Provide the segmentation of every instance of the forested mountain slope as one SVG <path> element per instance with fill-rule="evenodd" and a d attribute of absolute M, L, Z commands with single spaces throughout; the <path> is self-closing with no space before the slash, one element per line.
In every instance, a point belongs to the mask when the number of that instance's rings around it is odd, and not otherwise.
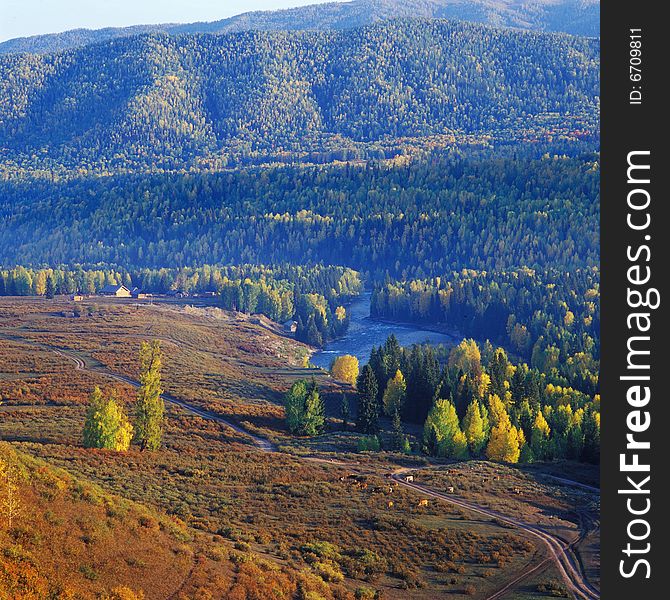
<path fill-rule="evenodd" d="M 169 37 L 161 34 L 131 37 L 61 53 L 46 55 L 11 55 L 0 58 L 0 149 L 11 168 L 61 165 L 86 171 L 144 168 L 224 167 L 268 155 L 293 157 L 311 153 L 322 163 L 340 158 L 393 156 L 409 145 L 426 143 L 443 147 L 474 139 L 525 140 L 598 137 L 599 51 L 597 40 L 554 34 L 530 33 L 448 21 L 400 20 L 344 32 L 267 32 Z"/>
<path fill-rule="evenodd" d="M 218 21 L 206 23 L 148 25 L 94 30 L 80 29 L 58 33 L 11 39 L 0 44 L 0 53 L 45 53 L 74 48 L 115 38 L 153 32 L 176 33 L 223 33 L 248 30 L 322 30 L 355 28 L 381 20 L 401 17 L 444 18 L 541 31 L 567 32 L 574 35 L 599 36 L 599 0 L 354 0 L 350 2 L 336 2 L 276 11 L 261 11 L 246 13 Z"/>
<path fill-rule="evenodd" d="M 0 184 L 0 264 L 49 265 L 85 263 L 117 264 L 126 267 L 175 267 L 206 264 L 275 263 L 309 264 L 315 262 L 344 265 L 371 273 L 376 279 L 436 276 L 465 268 L 495 270 L 515 268 L 522 265 L 571 269 L 599 264 L 598 156 L 589 155 L 572 159 L 511 159 L 418 161 L 407 167 L 291 167 L 243 170 L 235 173 L 143 176 L 88 177 L 56 184 L 46 181 Z"/>

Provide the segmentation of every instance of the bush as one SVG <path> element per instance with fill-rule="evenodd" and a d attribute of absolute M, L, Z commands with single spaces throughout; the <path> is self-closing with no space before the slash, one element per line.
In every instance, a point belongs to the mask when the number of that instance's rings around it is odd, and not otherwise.
<path fill-rule="evenodd" d="M 357 448 L 359 452 L 372 451 L 379 451 L 381 448 L 381 444 L 378 436 L 374 435 L 360 438 L 358 442 L 358 448 Z"/>
<path fill-rule="evenodd" d="M 316 562 L 311 566 L 314 570 L 324 581 L 328 582 L 339 583 L 344 580 L 344 576 L 339 567 L 340 566 L 329 562 L 326 563 L 322 562 Z"/>

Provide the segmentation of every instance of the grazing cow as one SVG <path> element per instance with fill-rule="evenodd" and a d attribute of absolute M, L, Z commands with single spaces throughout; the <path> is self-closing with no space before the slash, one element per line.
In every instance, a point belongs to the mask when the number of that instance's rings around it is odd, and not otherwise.
<path fill-rule="evenodd" d="M 421 507 L 427 507 L 429 503 L 428 499 L 421 499 L 419 502 L 418 506 Z"/>
<path fill-rule="evenodd" d="M 412 482 L 414 481 L 414 477 L 412 475 L 408 475 L 403 479 L 407 482 Z"/>
<path fill-rule="evenodd" d="M 388 509 L 393 508 L 394 504 L 394 502 L 392 501 L 388 501 L 387 506 Z"/>

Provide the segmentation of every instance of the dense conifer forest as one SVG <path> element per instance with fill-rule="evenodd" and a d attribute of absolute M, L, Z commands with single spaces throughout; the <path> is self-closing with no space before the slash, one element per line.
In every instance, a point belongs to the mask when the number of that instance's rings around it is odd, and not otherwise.
<path fill-rule="evenodd" d="M 307 157 L 323 162 L 354 158 L 394 157 L 412 147 L 450 146 L 494 139 L 525 141 L 595 138 L 598 126 L 599 84 L 599 40 L 565 35 L 516 31 L 445 20 L 399 20 L 346 31 L 322 32 L 249 32 L 221 35 L 180 35 L 152 34 L 119 39 L 47 55 L 13 54 L 0 57 L 0 142 L 5 176 L 27 169 L 52 175 L 66 169 L 77 174 L 133 170 L 225 168 L 260 160 L 288 160 Z"/>
<path fill-rule="evenodd" d="M 348 266 L 382 280 L 387 276 L 400 280 L 444 275 L 461 269 L 508 270 L 525 266 L 542 269 L 547 265 L 569 269 L 597 266 L 599 244 L 598 157 L 594 154 L 570 158 L 454 160 L 443 158 L 389 168 L 382 165 L 301 168 L 293 167 L 214 174 L 142 176 L 85 177 L 56 184 L 46 181 L 0 183 L 0 261 L 7 265 L 109 264 L 131 269 L 255 263 L 330 264 Z"/>
<path fill-rule="evenodd" d="M 242 14 L 226 19 L 206 23 L 143 25 L 121 28 L 110 27 L 97 30 L 78 29 L 59 33 L 12 39 L 0 43 L 0 53 L 48 53 L 103 42 L 113 38 L 160 32 L 172 34 L 214 33 L 218 34 L 249 30 L 335 30 L 361 27 L 378 21 L 402 17 L 443 18 L 540 31 L 553 31 L 594 37 L 599 35 L 599 0 L 473 0 L 354 0 L 346 2 L 333 2 L 275 11 L 262 11 Z"/>

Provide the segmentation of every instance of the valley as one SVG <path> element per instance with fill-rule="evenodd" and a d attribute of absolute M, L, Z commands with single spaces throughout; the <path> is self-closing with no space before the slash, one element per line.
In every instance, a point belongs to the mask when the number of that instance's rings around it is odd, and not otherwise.
<path fill-rule="evenodd" d="M 355 585 L 382 590 L 384 597 L 431 598 L 442 589 L 454 596 L 473 596 L 486 599 L 525 564 L 540 565 L 530 578 L 521 577 L 515 586 L 530 598 L 540 597 L 527 582 L 534 577 L 561 580 L 543 546 L 520 530 L 466 510 L 473 487 L 482 476 L 482 468 L 460 469 L 458 503 L 434 501 L 422 509 L 418 501 L 445 488 L 433 481 L 432 468 L 415 462 L 417 488 L 396 487 L 389 497 L 385 474 L 415 461 L 388 453 L 370 457 L 352 451 L 335 453 L 309 446 L 289 445 L 276 401 L 294 378 L 304 376 L 304 369 L 291 364 L 297 343 L 250 324 L 241 325 L 231 313 L 215 318 L 206 310 L 156 306 L 133 307 L 102 301 L 93 315 L 74 320 L 61 315 L 67 303 L 7 299 L 2 301 L 3 326 L 0 341 L 2 416 L 0 436 L 20 451 L 101 487 L 105 492 L 128 498 L 179 522 L 196 536 L 213 533 L 219 552 L 243 553 L 282 565 L 306 568 L 301 544 L 328 542 L 345 550 L 361 546 L 378 555 L 380 571 L 375 575 L 357 574 L 355 566 L 345 567 L 344 587 L 355 591 Z M 87 390 L 94 384 L 115 386 L 129 400 L 136 376 L 127 359 L 144 337 L 161 339 L 165 349 L 168 414 L 165 450 L 154 456 L 134 451 L 129 454 L 92 454 L 79 446 Z M 569 495 L 559 522 L 541 516 L 561 513 L 556 490 L 571 491 L 543 480 L 553 490 L 542 498 L 532 495 L 532 504 L 541 510 L 528 519 L 558 533 L 560 539 L 570 540 L 580 526 L 571 514 Z M 474 547 L 467 545 L 457 554 L 452 550 L 459 539 L 479 539 L 488 549 L 484 555 L 472 554 Z M 443 549 L 451 559 L 439 558 L 425 539 L 452 540 Z M 328 449 L 328 438 L 343 435 L 335 417 L 319 444 Z M 324 394 L 337 391 L 341 386 L 316 370 Z M 210 566 L 202 565 L 201 589 L 208 589 L 207 577 L 214 577 Z M 211 386 L 211 369 L 226 373 L 219 385 Z M 368 481 L 365 486 L 349 483 L 352 472 Z M 60 388 L 70 389 L 69 400 L 51 395 Z M 514 469 L 508 469 L 504 486 L 513 486 Z M 519 472 L 519 477 L 533 485 L 534 474 Z M 157 588 L 146 597 L 163 597 Z M 241 389 L 234 386 L 241 377 L 246 383 Z M 445 559 L 450 566 L 433 568 Z M 494 551 L 502 557 L 490 563 Z M 187 576 L 185 590 L 194 583 Z M 262 463 L 254 456 L 263 451 Z"/>
<path fill-rule="evenodd" d="M 389 323 L 370 319 L 370 309 L 371 293 L 364 293 L 346 306 L 349 317 L 349 326 L 344 336 L 329 343 L 310 357 L 310 362 L 320 368 L 328 370 L 333 359 L 346 354 L 355 356 L 361 364 L 367 361 L 373 347 L 381 346 L 391 334 L 395 335 L 401 345 L 406 346 L 417 344 L 429 343 L 435 345 L 442 344 L 452 346 L 457 337 L 406 324 Z"/>
<path fill-rule="evenodd" d="M 0 599 L 17 600 L 537 600 L 596 600 L 600 595 L 600 47 L 598 0 L 355 0 L 215 17 L 205 21 L 72 30 L 0 41 Z"/>

